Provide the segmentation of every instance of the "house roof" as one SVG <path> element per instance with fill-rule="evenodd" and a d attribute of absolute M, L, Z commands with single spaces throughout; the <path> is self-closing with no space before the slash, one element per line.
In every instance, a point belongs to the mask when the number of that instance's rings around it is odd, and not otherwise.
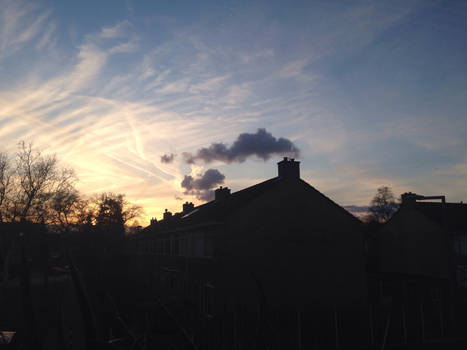
<path fill-rule="evenodd" d="M 447 203 L 423 202 L 415 202 L 415 209 L 431 220 L 435 222 L 441 226 L 445 225 L 449 228 L 454 230 L 461 229 L 467 229 L 467 204 L 461 203 Z"/>
<path fill-rule="evenodd" d="M 147 227 L 141 231 L 142 235 L 170 230 L 181 229 L 187 226 L 222 223 L 229 215 L 243 207 L 263 194 L 287 182 L 291 182 L 300 183 L 306 190 L 311 191 L 312 195 L 319 200 L 319 204 L 326 203 L 328 208 L 330 206 L 359 225 L 359 220 L 343 208 L 324 195 L 306 182 L 300 179 L 291 179 L 279 177 L 275 177 L 231 194 L 220 200 L 214 200 L 196 207 L 192 210 L 186 213 L 176 213 L 173 217 L 168 220 L 163 220 Z"/>
<path fill-rule="evenodd" d="M 195 207 L 190 211 L 186 213 L 176 213 L 171 218 L 160 221 L 145 228 L 141 231 L 141 235 L 180 228 L 187 226 L 206 224 L 213 224 L 222 222 L 224 218 L 253 199 L 279 183 L 281 179 L 276 177 L 231 194 L 228 197 L 221 200 L 214 200 Z"/>
<path fill-rule="evenodd" d="M 233 193 L 226 197 L 220 200 L 214 200 L 199 206 L 195 207 L 193 211 L 182 216 L 181 221 L 188 224 L 192 224 L 209 221 L 220 221 L 234 211 L 243 206 L 258 196 L 280 183 L 281 179 L 276 177 L 244 189 Z"/>

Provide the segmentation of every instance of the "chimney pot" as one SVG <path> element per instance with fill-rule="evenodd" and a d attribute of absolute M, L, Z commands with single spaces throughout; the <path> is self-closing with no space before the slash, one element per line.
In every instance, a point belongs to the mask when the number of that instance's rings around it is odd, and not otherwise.
<path fill-rule="evenodd" d="M 295 159 L 291 158 L 284 157 L 283 161 L 278 162 L 278 176 L 281 178 L 295 178 L 299 179 L 300 177 L 300 170 L 299 166 L 300 162 L 299 161 L 295 161 Z"/>
<path fill-rule="evenodd" d="M 188 202 L 188 201 L 184 204 L 183 205 L 183 213 L 186 213 L 192 211 L 194 208 L 194 204 L 192 202 Z"/>
<path fill-rule="evenodd" d="M 169 212 L 166 208 L 165 211 L 163 215 L 163 219 L 166 220 L 168 220 L 172 218 L 172 214 L 173 213 Z"/>
<path fill-rule="evenodd" d="M 221 200 L 226 198 L 230 195 L 231 191 L 228 187 L 224 187 L 220 186 L 219 188 L 215 190 L 215 200 Z"/>
<path fill-rule="evenodd" d="M 401 195 L 401 204 L 405 207 L 412 207 L 416 202 L 418 195 L 415 193 L 410 192 L 406 192 Z"/>

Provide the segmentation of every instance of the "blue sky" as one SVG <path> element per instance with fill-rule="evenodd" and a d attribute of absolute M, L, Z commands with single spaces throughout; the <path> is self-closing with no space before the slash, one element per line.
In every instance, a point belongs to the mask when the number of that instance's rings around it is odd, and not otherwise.
<path fill-rule="evenodd" d="M 339 2 L 319 1 L 99 1 L 0 1 L 0 135 L 3 150 L 14 152 L 18 140 L 32 141 L 39 148 L 56 153 L 63 163 L 74 167 L 80 180 L 79 187 L 84 193 L 107 191 L 126 193 L 129 199 L 144 206 L 148 216 L 160 216 L 165 208 L 178 212 L 184 200 L 200 201 L 183 190 L 181 183 L 185 175 L 198 176 L 213 167 L 225 175 L 225 184 L 235 191 L 276 175 L 277 154 L 265 161 L 252 156 L 243 162 L 185 164 L 182 155 L 217 142 L 232 144 L 241 133 L 254 133 L 262 127 L 275 137 L 289 138 L 300 150 L 302 178 L 342 205 L 367 205 L 380 185 L 390 186 L 397 195 L 408 190 L 426 195 L 445 194 L 449 201 L 467 200 L 467 3 L 463 1 L 366 1 Z M 161 163 L 160 156 L 172 153 L 177 155 L 172 163 Z"/>

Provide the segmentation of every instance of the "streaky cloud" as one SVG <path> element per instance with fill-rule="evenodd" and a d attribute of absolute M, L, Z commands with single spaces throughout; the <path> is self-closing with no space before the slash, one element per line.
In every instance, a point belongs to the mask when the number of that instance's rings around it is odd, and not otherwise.
<path fill-rule="evenodd" d="M 124 34 L 125 28 L 129 26 L 130 22 L 126 20 L 120 22 L 113 26 L 105 27 L 102 28 L 100 33 L 100 37 L 103 38 L 109 39 L 120 37 Z"/>

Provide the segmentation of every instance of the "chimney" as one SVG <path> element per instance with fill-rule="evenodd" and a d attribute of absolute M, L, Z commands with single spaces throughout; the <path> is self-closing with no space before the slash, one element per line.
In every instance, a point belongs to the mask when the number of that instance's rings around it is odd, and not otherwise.
<path fill-rule="evenodd" d="M 167 220 L 167 221 L 171 219 L 172 218 L 172 214 L 173 213 L 169 212 L 166 208 L 164 214 L 163 212 L 163 217 L 164 221 Z"/>
<path fill-rule="evenodd" d="M 231 190 L 227 187 L 224 187 L 224 189 L 221 185 L 220 188 L 216 189 L 215 192 L 215 199 L 216 201 L 221 200 L 227 198 L 230 194 Z"/>
<path fill-rule="evenodd" d="M 194 208 L 194 204 L 191 202 L 187 202 L 183 204 L 183 213 L 187 213 L 193 210 Z"/>
<path fill-rule="evenodd" d="M 446 203 L 446 199 L 444 195 L 432 196 L 425 196 L 410 192 L 407 192 L 401 195 L 402 205 L 411 205 L 417 201 L 418 200 L 440 200 L 443 205 Z"/>
<path fill-rule="evenodd" d="M 401 194 L 401 204 L 404 206 L 411 206 L 416 202 L 418 195 L 415 193 L 410 192 L 406 192 L 406 193 Z"/>
<path fill-rule="evenodd" d="M 285 158 L 282 161 L 278 162 L 278 176 L 281 178 L 292 178 L 299 179 L 300 177 L 300 170 L 299 166 L 300 162 L 296 161 L 292 158 L 283 157 Z"/>

